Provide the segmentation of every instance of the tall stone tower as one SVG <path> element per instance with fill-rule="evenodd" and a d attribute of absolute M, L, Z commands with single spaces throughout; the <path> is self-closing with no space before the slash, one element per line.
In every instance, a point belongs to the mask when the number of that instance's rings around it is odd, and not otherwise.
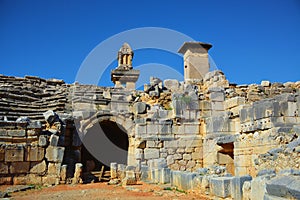
<path fill-rule="evenodd" d="M 213 46 L 210 44 L 199 42 L 185 42 L 182 46 L 178 51 L 179 53 L 183 54 L 184 58 L 184 81 L 186 82 L 190 82 L 194 80 L 202 80 L 205 74 L 209 72 L 209 68 L 210 68 L 209 64 L 208 55 L 208 50 Z"/>
<path fill-rule="evenodd" d="M 118 52 L 118 58 L 117 56 L 118 62 L 118 67 L 114 70 L 111 71 L 111 81 L 115 84 L 115 88 L 122 88 L 124 84 L 127 90 L 134 90 L 135 88 L 135 84 L 139 77 L 140 71 L 138 70 L 134 70 L 132 66 L 132 59 L 134 54 L 131 48 L 128 43 L 124 43 Z"/>

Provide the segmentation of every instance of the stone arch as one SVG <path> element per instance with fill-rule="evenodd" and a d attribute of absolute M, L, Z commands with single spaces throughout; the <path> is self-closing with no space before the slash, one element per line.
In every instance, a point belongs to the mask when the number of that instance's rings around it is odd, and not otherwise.
<path fill-rule="evenodd" d="M 134 150 L 134 141 L 133 137 L 134 133 L 133 122 L 130 118 L 122 115 L 114 115 L 110 113 L 105 113 L 99 112 L 94 115 L 88 119 L 81 122 L 81 126 L 80 128 L 84 135 L 82 139 L 83 144 L 82 149 L 82 161 L 84 166 L 89 167 L 87 163 L 87 159 L 91 159 L 94 160 L 95 164 L 94 168 L 99 169 L 99 165 L 105 165 L 108 170 L 111 162 L 116 162 L 120 164 L 124 164 L 129 165 L 134 162 L 134 158 L 133 154 Z"/>

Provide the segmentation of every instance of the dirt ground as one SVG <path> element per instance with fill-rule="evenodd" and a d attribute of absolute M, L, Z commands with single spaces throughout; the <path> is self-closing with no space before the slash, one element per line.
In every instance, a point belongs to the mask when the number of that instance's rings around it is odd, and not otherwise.
<path fill-rule="evenodd" d="M 186 193 L 172 189 L 166 185 L 162 186 L 152 184 L 140 183 L 136 185 L 124 187 L 117 185 L 107 185 L 107 183 L 91 183 L 93 184 L 71 185 L 60 185 L 49 187 L 39 187 L 25 191 L 16 192 L 10 194 L 10 199 L 31 200 L 34 198 L 34 200 L 57 199 L 75 199 L 86 200 L 84 199 L 93 200 L 134 200 L 139 199 L 162 200 L 177 200 L 208 199 L 198 194 L 190 193 Z M 0 186 L 0 191 L 4 191 L 9 186 Z"/>

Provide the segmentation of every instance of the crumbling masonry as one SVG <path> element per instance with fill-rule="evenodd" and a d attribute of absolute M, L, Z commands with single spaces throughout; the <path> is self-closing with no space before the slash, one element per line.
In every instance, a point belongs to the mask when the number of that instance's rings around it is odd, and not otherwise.
<path fill-rule="evenodd" d="M 240 199 L 272 199 L 276 197 L 293 198 L 300 198 L 300 87 L 300 82 L 274 83 L 263 81 L 259 84 L 239 85 L 229 83 L 222 71 L 209 71 L 208 52 L 212 45 L 198 42 L 185 42 L 179 51 L 184 57 L 184 82 L 173 80 L 163 80 L 151 77 L 150 84 L 146 84 L 143 91 L 135 90 L 135 83 L 139 76 L 139 71 L 132 68 L 133 51 L 126 42 L 118 53 L 118 67 L 110 73 L 115 87 L 101 87 L 93 85 L 67 84 L 63 81 L 54 79 L 46 80 L 28 75 L 23 78 L 0 75 L 0 184 L 54 184 L 79 183 L 94 179 L 83 175 L 103 170 L 102 166 L 111 171 L 111 179 L 126 185 L 135 184 L 137 179 L 163 184 L 169 183 L 181 190 L 194 190 L 213 197 Z M 106 137 L 113 144 L 106 147 L 116 146 L 124 150 L 115 154 L 112 149 L 102 149 L 93 152 L 93 147 L 88 146 L 90 140 L 97 140 L 100 147 Z M 108 158 L 101 159 L 105 152 L 110 152 Z M 96 134 L 101 129 L 104 135 Z"/>

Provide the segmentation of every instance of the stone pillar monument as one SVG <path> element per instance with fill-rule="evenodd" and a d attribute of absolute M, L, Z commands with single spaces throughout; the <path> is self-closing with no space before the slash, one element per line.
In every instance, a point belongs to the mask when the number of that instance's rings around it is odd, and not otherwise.
<path fill-rule="evenodd" d="M 184 79 L 186 83 L 194 81 L 197 81 L 202 80 L 206 73 L 208 73 L 210 68 L 208 58 L 208 50 L 213 46 L 210 44 L 199 42 L 185 42 L 182 46 L 177 52 L 183 54 L 184 58 Z"/>
<path fill-rule="evenodd" d="M 111 81 L 115 84 L 115 88 L 122 88 L 125 84 L 125 88 L 129 90 L 135 90 L 135 84 L 138 79 L 140 72 L 139 70 L 134 70 L 132 66 L 132 59 L 134 54 L 129 44 L 125 43 L 124 43 L 120 49 L 118 53 L 118 67 L 114 70 L 111 71 Z"/>

